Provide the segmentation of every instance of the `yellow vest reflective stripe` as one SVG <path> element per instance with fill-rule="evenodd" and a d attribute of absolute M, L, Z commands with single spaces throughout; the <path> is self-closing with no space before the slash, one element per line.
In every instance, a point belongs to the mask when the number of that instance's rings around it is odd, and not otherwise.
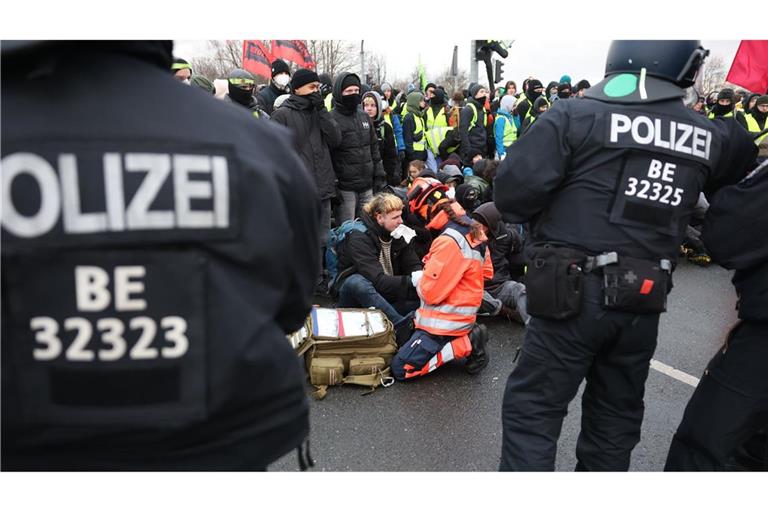
<path fill-rule="evenodd" d="M 473 112 L 473 116 L 470 125 L 469 129 L 471 129 L 475 126 L 478 119 L 478 113 L 477 108 L 474 104 L 474 103 L 469 102 L 468 105 L 472 110 Z M 483 113 L 485 114 L 485 109 L 483 109 Z"/>
<path fill-rule="evenodd" d="M 427 143 L 433 154 L 437 155 L 439 151 L 439 146 L 445 138 L 448 132 L 451 128 L 447 126 L 438 126 L 426 132 Z"/>
<path fill-rule="evenodd" d="M 732 110 L 731 112 L 719 117 L 728 118 L 733 117 L 734 115 Z M 715 119 L 716 116 L 715 116 L 714 112 L 710 112 L 707 117 L 711 120 L 714 119 Z"/>
<path fill-rule="evenodd" d="M 328 94 L 325 99 L 324 101 L 326 110 L 330 112 L 333 108 L 333 102 L 332 104 L 333 99 L 333 95 L 332 94 Z"/>
<path fill-rule="evenodd" d="M 762 131 L 757 121 L 754 117 L 752 113 L 748 113 L 744 116 L 747 122 L 749 132 L 756 134 Z M 758 145 L 768 136 L 768 132 L 754 141 Z M 763 129 L 768 127 L 768 123 L 766 123 Z"/>
<path fill-rule="evenodd" d="M 412 114 L 416 127 L 413 134 L 413 151 L 425 151 L 426 147 L 424 133 L 424 123 L 421 117 Z M 417 141 L 418 136 L 421 135 L 420 139 Z"/>

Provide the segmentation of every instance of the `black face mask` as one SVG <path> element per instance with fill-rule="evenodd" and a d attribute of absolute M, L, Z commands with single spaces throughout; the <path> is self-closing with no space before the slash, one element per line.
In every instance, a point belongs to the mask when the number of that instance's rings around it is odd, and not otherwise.
<path fill-rule="evenodd" d="M 558 95 L 559 98 L 564 99 L 570 98 L 570 91 L 565 90 L 563 91 L 559 91 L 557 95 Z"/>
<path fill-rule="evenodd" d="M 357 108 L 357 107 L 361 102 L 361 95 L 358 93 L 354 94 L 342 96 L 341 101 L 342 104 L 346 109 L 351 111 Z"/>
<path fill-rule="evenodd" d="M 532 104 L 534 100 L 540 96 L 543 93 L 532 90 L 529 90 L 528 95 L 530 101 Z"/>
<path fill-rule="evenodd" d="M 731 104 L 727 105 L 721 105 L 718 103 L 713 107 L 712 112 L 717 116 L 722 116 L 732 111 L 733 110 L 733 106 Z"/>
<path fill-rule="evenodd" d="M 486 96 L 482 96 L 478 98 L 474 98 L 474 99 L 478 104 L 483 105 L 484 105 L 487 97 Z"/>
<path fill-rule="evenodd" d="M 435 96 L 430 99 L 430 104 L 433 106 L 442 105 L 444 102 L 445 101 L 441 98 Z"/>
<path fill-rule="evenodd" d="M 240 104 L 245 106 L 249 106 L 253 98 L 252 91 L 244 90 L 232 84 L 229 84 L 228 92 L 231 99 Z"/>

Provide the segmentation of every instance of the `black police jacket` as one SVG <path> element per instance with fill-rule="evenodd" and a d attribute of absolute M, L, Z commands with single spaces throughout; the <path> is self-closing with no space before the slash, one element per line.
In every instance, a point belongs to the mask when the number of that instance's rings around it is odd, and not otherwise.
<path fill-rule="evenodd" d="M 280 109 L 274 110 L 271 119 L 291 129 L 294 133 L 293 142 L 294 147 L 308 169 L 313 173 L 321 200 L 332 198 L 336 195 L 335 183 L 336 179 L 331 159 L 329 146 L 337 146 L 341 140 L 341 134 L 338 126 L 328 111 L 324 107 L 321 111 L 316 110 L 308 98 L 292 94 L 282 105 Z"/>
<path fill-rule="evenodd" d="M 305 374 L 284 334 L 300 328 L 309 310 L 319 265 L 319 203 L 311 176 L 286 142 L 290 132 L 275 124 L 256 121 L 250 113 L 171 78 L 171 43 L 116 41 L 112 42 L 66 42 L 21 48 L 3 45 L 2 104 L 2 145 L 3 193 L 8 194 L 2 224 L 2 469 L 89 470 L 228 470 L 261 468 L 299 445 L 308 433 L 308 406 L 304 386 Z"/>
<path fill-rule="evenodd" d="M 670 83 L 648 77 L 646 85 L 649 91 L 659 90 L 659 96 L 639 100 L 637 91 L 627 98 L 613 99 L 599 94 L 605 82 L 592 87 L 593 100 L 559 101 L 533 124 L 527 134 L 512 145 L 499 169 L 493 187 L 495 204 L 509 222 L 521 223 L 531 220 L 532 240 L 558 241 L 594 253 L 609 251 L 640 258 L 677 260 L 679 246 L 700 192 L 710 193 L 743 177 L 754 158 L 754 144 L 744 130 L 733 121 L 708 121 L 685 107 L 681 100 L 682 90 Z"/>
<path fill-rule="evenodd" d="M 383 228 L 367 214 L 363 214 L 362 219 L 368 229 L 364 232 L 352 230 L 342 242 L 339 253 L 339 274 L 354 266 L 354 273 L 358 273 L 370 281 L 378 292 L 388 301 L 392 303 L 412 298 L 418 299 L 411 281 L 411 272 L 423 269 L 421 263 L 412 246 L 403 239 L 392 238 L 390 254 L 394 275 L 390 276 L 385 273 L 379 259 L 381 251 L 381 242 L 380 238 L 385 236 Z"/>
<path fill-rule="evenodd" d="M 768 246 L 765 242 L 765 235 L 768 231 L 768 171 L 764 168 L 757 174 L 734 185 L 724 188 L 714 196 L 706 215 L 702 233 L 702 239 L 714 261 L 729 269 L 735 269 L 733 281 L 739 300 L 738 305 L 739 319 L 764 322 L 768 321 Z"/>

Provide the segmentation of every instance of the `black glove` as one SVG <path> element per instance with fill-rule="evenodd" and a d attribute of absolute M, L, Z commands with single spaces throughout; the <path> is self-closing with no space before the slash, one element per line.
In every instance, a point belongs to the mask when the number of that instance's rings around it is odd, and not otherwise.
<path fill-rule="evenodd" d="M 311 101 L 315 109 L 319 111 L 325 109 L 324 98 L 319 92 L 315 92 L 308 95 L 308 97 Z"/>

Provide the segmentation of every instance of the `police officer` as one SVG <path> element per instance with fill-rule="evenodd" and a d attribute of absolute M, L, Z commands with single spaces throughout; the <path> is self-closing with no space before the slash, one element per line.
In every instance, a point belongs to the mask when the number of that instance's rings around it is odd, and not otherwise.
<path fill-rule="evenodd" d="M 738 184 L 723 189 L 714 197 L 705 219 L 703 238 L 715 261 L 729 269 L 735 269 L 733 280 L 738 297 L 738 322 L 731 330 L 723 346 L 711 360 L 685 411 L 683 419 L 673 438 L 665 467 L 666 471 L 716 471 L 736 468 L 733 459 L 741 445 L 757 437 L 758 431 L 768 429 L 768 307 L 768 247 L 763 239 L 768 227 L 768 166 L 762 165 L 760 169 Z M 762 436 L 761 464 L 754 469 L 768 469 L 768 449 Z"/>
<path fill-rule="evenodd" d="M 494 200 L 507 222 L 531 222 L 527 272 L 528 312 L 532 316 L 517 366 L 509 376 L 503 402 L 502 470 L 553 470 L 559 434 L 567 408 L 583 380 L 587 379 L 582 401 L 582 427 L 576 448 L 579 470 L 627 470 L 631 452 L 639 439 L 642 419 L 644 386 L 655 347 L 659 314 L 665 310 L 672 268 L 686 226 L 702 189 L 707 194 L 744 176 L 754 152 L 752 141 L 736 123 L 712 122 L 690 114 L 681 100 L 685 88 L 693 85 L 697 71 L 708 52 L 696 41 L 614 41 L 609 49 L 604 80 L 588 90 L 583 101 L 560 101 L 509 149 L 494 182 Z"/>
<path fill-rule="evenodd" d="M 198 89 L 182 85 L 170 75 L 172 43 L 151 41 L 72 42 L 3 43 L 2 110 L 2 459 L 3 470 L 258 470 L 302 444 L 308 433 L 308 407 L 303 386 L 304 373 L 284 335 L 301 327 L 309 309 L 319 266 L 319 203 L 313 180 L 288 143 L 289 132 L 276 124 L 256 122 L 248 111 L 215 101 Z M 50 87 L 54 79 L 66 93 L 50 101 Z"/>

